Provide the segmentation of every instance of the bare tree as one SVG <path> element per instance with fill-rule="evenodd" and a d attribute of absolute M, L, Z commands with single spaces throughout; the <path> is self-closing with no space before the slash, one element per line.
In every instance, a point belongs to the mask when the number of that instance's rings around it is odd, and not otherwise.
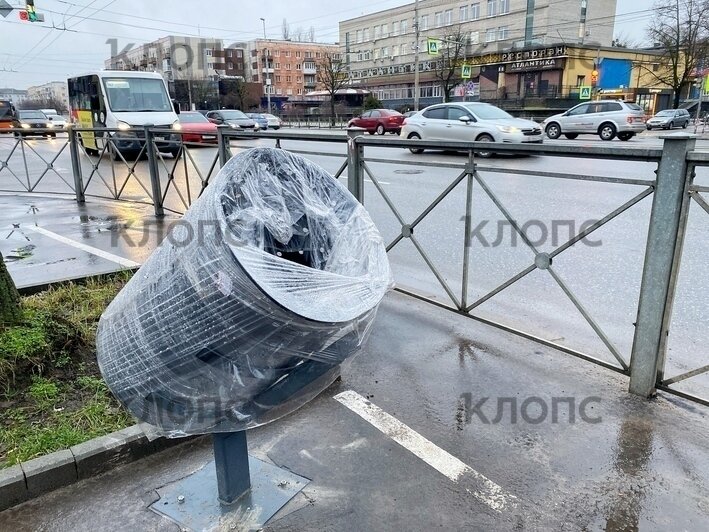
<path fill-rule="evenodd" d="M 450 101 L 450 96 L 453 89 L 463 81 L 462 76 L 462 68 L 466 55 L 466 37 L 459 27 L 447 33 L 442 37 L 439 49 L 440 55 L 435 63 L 434 75 L 441 87 L 445 103 Z"/>
<path fill-rule="evenodd" d="M 282 36 L 284 40 L 288 40 L 290 37 L 290 26 L 286 18 L 283 18 L 282 25 Z"/>
<path fill-rule="evenodd" d="M 679 108 L 682 90 L 688 84 L 693 73 L 709 49 L 707 45 L 709 34 L 709 2 L 705 0 L 659 0 L 656 4 L 653 18 L 647 30 L 649 38 L 662 52 L 660 69 L 644 67 L 655 80 L 672 88 L 674 92 L 673 108 Z"/>
<path fill-rule="evenodd" d="M 31 110 L 42 109 L 54 109 L 60 114 L 64 114 L 68 113 L 67 105 L 62 100 L 55 98 L 45 98 L 47 99 L 25 100 L 18 105 L 21 109 Z"/>
<path fill-rule="evenodd" d="M 330 120 L 331 126 L 335 126 L 335 94 L 348 82 L 348 73 L 346 64 L 342 60 L 339 54 L 325 53 L 317 66 L 317 80 L 328 94 L 330 103 Z"/>
<path fill-rule="evenodd" d="M 315 30 L 314 26 L 310 26 L 310 27 L 308 31 L 307 38 L 308 42 L 315 42 Z"/>
<path fill-rule="evenodd" d="M 9 273 L 3 260 L 2 254 L 0 254 L 0 326 L 13 324 L 20 320 L 21 315 L 19 295 L 12 278 Z"/>
<path fill-rule="evenodd" d="M 611 46 L 619 48 L 638 48 L 642 45 L 640 43 L 623 32 L 619 32 L 613 40 Z"/>
<path fill-rule="evenodd" d="M 305 32 L 301 26 L 300 26 L 296 28 L 296 29 L 292 34 L 292 40 L 297 41 L 295 42 L 300 42 L 304 41 Z"/>

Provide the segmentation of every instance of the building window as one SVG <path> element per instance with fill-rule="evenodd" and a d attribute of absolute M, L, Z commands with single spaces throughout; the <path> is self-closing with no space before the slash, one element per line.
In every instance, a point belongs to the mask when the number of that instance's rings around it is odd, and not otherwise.
<path fill-rule="evenodd" d="M 498 27 L 498 40 L 502 41 L 508 39 L 509 35 L 509 30 L 508 26 Z"/>
<path fill-rule="evenodd" d="M 280 69 L 281 67 L 280 63 L 276 62 L 274 66 L 276 70 L 277 69 Z"/>
<path fill-rule="evenodd" d="M 279 87 L 280 88 L 276 88 L 276 95 L 282 95 L 282 89 Z"/>
<path fill-rule="evenodd" d="M 286 66 L 286 70 L 291 70 L 291 64 L 287 64 Z"/>
<path fill-rule="evenodd" d="M 576 86 L 579 87 L 585 85 L 585 75 L 577 75 L 577 79 Z"/>
<path fill-rule="evenodd" d="M 363 35 L 362 30 L 356 30 L 356 43 L 361 43 Z"/>
<path fill-rule="evenodd" d="M 487 5 L 487 17 L 492 17 L 497 15 L 497 1 L 499 0 L 488 0 Z"/>
<path fill-rule="evenodd" d="M 395 57 L 399 55 L 399 51 L 400 49 L 399 45 L 393 45 L 392 48 L 392 56 Z"/>
<path fill-rule="evenodd" d="M 389 36 L 388 27 L 388 25 L 386 24 L 382 24 L 381 29 L 382 34 L 382 38 L 385 38 Z"/>
<path fill-rule="evenodd" d="M 500 15 L 509 13 L 510 11 L 510 0 L 499 0 L 499 13 Z"/>
<path fill-rule="evenodd" d="M 485 42 L 489 43 L 490 42 L 494 42 L 496 39 L 496 31 L 493 27 L 493 29 L 488 29 L 486 32 L 486 37 Z"/>
<path fill-rule="evenodd" d="M 382 58 L 390 56 L 389 55 L 388 47 L 383 47 L 381 52 Z"/>
<path fill-rule="evenodd" d="M 275 77 L 275 81 L 276 83 L 280 83 L 281 81 L 281 77 L 280 75 L 276 75 Z"/>
<path fill-rule="evenodd" d="M 444 12 L 444 24 L 447 25 L 451 25 L 452 23 L 452 11 L 453 10 L 449 9 Z"/>
<path fill-rule="evenodd" d="M 232 62 L 228 62 L 230 63 L 227 63 L 227 69 L 232 70 L 234 69 L 234 66 Z"/>
<path fill-rule="evenodd" d="M 253 62 L 252 65 L 251 64 L 253 70 L 257 70 L 258 68 L 258 64 L 257 62 Z"/>
<path fill-rule="evenodd" d="M 286 57 L 290 57 L 290 50 L 285 50 L 284 52 L 284 56 Z"/>
<path fill-rule="evenodd" d="M 297 94 L 300 95 L 304 94 L 303 93 L 303 89 L 299 88 L 297 90 Z"/>
<path fill-rule="evenodd" d="M 211 57 L 212 55 L 213 50 L 211 49 L 206 49 L 205 52 L 206 56 Z"/>
<path fill-rule="evenodd" d="M 392 21 L 392 36 L 397 36 L 399 33 L 399 23 L 398 21 L 394 21 L 393 23 Z"/>
<path fill-rule="evenodd" d="M 470 6 L 470 20 L 478 20 L 480 17 L 480 5 L 479 3 L 475 3 Z"/>
<path fill-rule="evenodd" d="M 378 26 L 374 26 L 374 38 L 375 40 L 381 38 L 381 30 L 380 26 L 376 25 Z"/>
<path fill-rule="evenodd" d="M 287 95 L 289 95 L 289 96 L 293 94 L 293 90 L 292 88 L 288 88 L 287 91 Z"/>
<path fill-rule="evenodd" d="M 369 28 L 364 28 L 363 33 L 363 40 L 364 42 L 368 42 L 370 39 L 370 32 Z"/>
<path fill-rule="evenodd" d="M 400 24 L 400 33 L 402 34 L 406 34 L 407 32 L 407 20 L 402 20 Z"/>
<path fill-rule="evenodd" d="M 464 22 L 468 20 L 468 7 L 469 6 L 465 5 L 460 7 L 459 14 L 459 20 L 460 22 Z"/>
<path fill-rule="evenodd" d="M 480 32 L 478 31 L 472 31 L 470 35 L 470 40 L 471 44 L 476 45 L 480 43 Z"/>
<path fill-rule="evenodd" d="M 302 79 L 299 75 L 296 79 L 296 83 L 302 83 Z"/>
<path fill-rule="evenodd" d="M 292 76 L 286 76 L 286 83 L 291 83 L 292 81 Z"/>
<path fill-rule="evenodd" d="M 301 70 L 301 64 L 299 63 L 297 64 L 296 65 L 296 70 Z"/>
<path fill-rule="evenodd" d="M 296 51 L 295 54 L 296 58 L 300 58 L 301 57 L 301 53 L 300 51 Z"/>
<path fill-rule="evenodd" d="M 232 50 L 227 50 L 227 57 L 232 57 Z"/>
<path fill-rule="evenodd" d="M 259 80 L 259 79 L 258 75 L 252 75 L 252 81 L 254 82 L 258 82 Z"/>
<path fill-rule="evenodd" d="M 428 30 L 429 26 L 428 25 L 428 15 L 422 15 L 420 18 L 420 30 L 423 31 Z"/>
<path fill-rule="evenodd" d="M 380 56 L 380 50 L 377 48 L 374 49 L 373 58 L 374 60 L 378 60 Z"/>
<path fill-rule="evenodd" d="M 321 58 L 321 54 L 320 52 L 316 52 L 316 57 L 317 59 Z"/>
<path fill-rule="evenodd" d="M 243 51 L 241 50 L 237 50 L 237 58 L 243 58 Z"/>
<path fill-rule="evenodd" d="M 443 16 L 442 12 L 436 12 L 434 16 L 434 21 L 435 27 L 441 27 L 443 23 Z"/>

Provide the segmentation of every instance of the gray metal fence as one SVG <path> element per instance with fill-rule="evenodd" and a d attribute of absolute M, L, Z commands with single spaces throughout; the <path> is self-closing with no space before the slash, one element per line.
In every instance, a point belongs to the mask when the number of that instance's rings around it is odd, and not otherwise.
<path fill-rule="evenodd" d="M 673 314 L 688 223 L 693 217 L 709 215 L 708 186 L 695 184 L 696 168 L 709 166 L 709 153 L 697 152 L 692 136 L 678 134 L 665 139 L 663 148 L 640 149 L 605 146 L 579 148 L 561 144 L 529 145 L 441 142 L 370 137 L 351 130 L 345 135 L 296 133 L 289 131 L 249 133 L 219 127 L 216 150 L 205 150 L 203 145 L 181 142 L 182 133 L 146 127 L 138 132 L 143 144 L 135 161 L 127 159 L 116 148 L 113 130 L 69 130 L 66 139 L 57 139 L 49 155 L 23 137 L 0 139 L 0 189 L 28 192 L 72 193 L 79 202 L 90 196 L 151 203 L 159 217 L 166 211 L 183 212 L 200 194 L 235 150 L 254 147 L 246 141 L 269 139 L 277 147 L 306 139 L 314 146 L 335 145 L 342 148 L 333 153 L 315 148 L 288 150 L 312 157 L 328 157 L 338 162 L 335 177 L 346 177 L 348 189 L 367 206 L 372 201 L 382 201 L 393 218 L 388 232 L 395 235 L 386 245 L 390 253 L 408 241 L 436 280 L 446 300 L 403 286 L 396 289 L 410 296 L 629 376 L 631 392 L 650 397 L 657 388 L 708 405 L 709 399 L 682 389 L 680 385 L 709 373 L 709 351 L 703 338 L 698 338 L 700 364 L 678 374 L 666 375 L 666 355 L 674 322 L 680 317 Z M 588 307 L 574 285 L 554 264 L 582 242 L 636 207 L 648 197 L 653 201 L 643 239 L 645 249 L 633 337 L 623 340 L 631 348 L 621 348 L 599 322 L 597 312 Z M 636 189 L 631 197 L 548 252 L 539 248 L 525 225 L 490 183 L 500 177 L 522 176 Z M 521 282 L 534 272 L 542 272 L 554 282 L 608 351 L 610 358 L 549 339 L 504 320 L 492 319 L 479 312 L 479 307 Z M 529 263 L 477 298 L 470 295 L 472 250 L 470 244 L 476 217 L 472 196 L 476 190 L 488 199 L 530 253 Z M 385 152 L 404 148 L 444 149 L 467 153 L 465 161 L 445 163 L 414 159 L 395 161 L 397 167 L 426 168 L 448 173 L 440 193 L 415 214 L 405 214 L 383 184 L 380 173 L 394 162 Z M 652 163 L 655 171 L 631 177 L 618 177 L 508 168 L 492 164 L 476 154 L 479 149 L 505 154 L 544 155 L 567 159 L 571 165 L 576 158 Z M 464 220 L 462 247 L 462 276 L 455 284 L 447 279 L 433 250 L 418 237 L 418 228 L 454 194 L 462 192 L 463 207 L 446 213 L 452 222 Z M 104 140 L 99 153 L 88 153 L 81 140 L 84 134 L 100 135 Z M 56 162 L 67 149 L 71 154 L 71 168 L 57 167 Z M 54 178 L 48 190 L 42 190 L 50 175 Z"/>

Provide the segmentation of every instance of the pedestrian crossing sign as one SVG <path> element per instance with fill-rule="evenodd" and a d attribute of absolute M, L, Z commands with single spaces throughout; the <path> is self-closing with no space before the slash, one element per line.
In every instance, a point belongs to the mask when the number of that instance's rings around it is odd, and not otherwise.
<path fill-rule="evenodd" d="M 590 86 L 580 86 L 579 99 L 582 100 L 589 100 L 591 99 L 592 91 L 592 87 Z"/>
<path fill-rule="evenodd" d="M 462 76 L 461 74 L 462 79 L 470 79 L 472 76 L 472 67 L 469 65 L 465 65 L 465 63 L 462 67 Z"/>
<path fill-rule="evenodd" d="M 439 55 L 440 40 L 432 38 L 428 38 L 427 41 L 427 45 L 428 55 Z"/>

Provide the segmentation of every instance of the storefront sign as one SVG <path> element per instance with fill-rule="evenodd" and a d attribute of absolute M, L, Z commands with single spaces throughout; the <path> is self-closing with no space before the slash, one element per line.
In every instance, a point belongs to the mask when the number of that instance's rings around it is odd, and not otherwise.
<path fill-rule="evenodd" d="M 564 59 L 537 59 L 533 60 L 517 61 L 512 63 L 504 64 L 505 72 L 521 72 L 560 69 L 564 67 Z"/>
<path fill-rule="evenodd" d="M 547 48 L 522 51 L 502 53 L 501 62 L 517 62 L 530 60 L 547 59 L 553 58 L 566 57 L 567 53 L 566 45 Z"/>

